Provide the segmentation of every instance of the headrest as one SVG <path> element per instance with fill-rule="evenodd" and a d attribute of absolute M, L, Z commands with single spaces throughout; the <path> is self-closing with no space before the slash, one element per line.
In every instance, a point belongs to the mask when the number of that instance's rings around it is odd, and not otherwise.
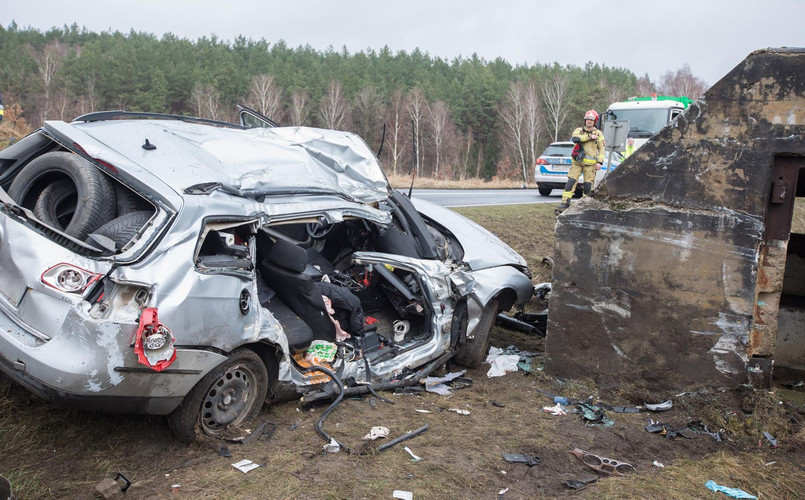
<path fill-rule="evenodd" d="M 281 239 L 278 239 L 270 249 L 266 258 L 267 261 L 275 265 L 294 272 L 300 273 L 305 269 L 307 262 L 307 252 L 303 248 Z"/>

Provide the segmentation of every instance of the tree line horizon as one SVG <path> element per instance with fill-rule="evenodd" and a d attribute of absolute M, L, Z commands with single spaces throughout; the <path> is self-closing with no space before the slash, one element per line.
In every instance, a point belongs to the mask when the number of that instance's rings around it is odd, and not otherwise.
<path fill-rule="evenodd" d="M 488 61 L 475 55 L 450 59 L 433 57 L 419 49 L 393 52 L 389 47 L 356 51 L 317 50 L 308 45 L 291 48 L 282 40 L 271 42 L 238 36 L 231 43 L 213 35 L 190 40 L 167 33 L 159 37 L 146 32 L 90 31 L 75 24 L 43 31 L 19 27 L 13 22 L 6 27 L 0 26 L 0 90 L 9 117 L 26 126 L 38 127 L 46 120 L 69 120 L 90 112 L 113 109 L 186 115 L 236 122 L 236 104 L 245 104 L 281 125 L 300 125 L 345 130 L 359 134 L 373 150 L 379 151 L 385 125 L 381 162 L 387 174 L 405 174 L 414 169 L 417 175 L 443 179 L 502 178 L 528 182 L 535 160 L 548 143 L 567 139 L 587 109 L 605 110 L 610 103 L 655 92 L 665 95 L 685 95 L 696 100 L 707 88 L 705 82 L 692 74 L 688 65 L 666 72 L 654 83 L 647 74 L 639 77 L 629 69 L 588 62 L 583 67 L 558 63 L 512 64 L 501 57 Z"/>

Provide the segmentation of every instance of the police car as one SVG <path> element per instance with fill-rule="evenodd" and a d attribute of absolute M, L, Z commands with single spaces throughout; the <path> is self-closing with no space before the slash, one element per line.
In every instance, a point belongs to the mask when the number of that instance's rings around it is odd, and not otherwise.
<path fill-rule="evenodd" d="M 552 142 L 535 162 L 534 180 L 541 196 L 550 196 L 554 189 L 563 190 L 567 180 L 572 161 L 571 154 L 575 143 L 568 141 Z M 609 161 L 605 161 L 601 168 L 596 174 L 595 186 L 603 178 L 610 169 Z M 620 156 L 616 154 L 612 159 L 612 170 L 620 164 Z M 582 186 L 577 184 L 577 195 L 581 194 Z"/>

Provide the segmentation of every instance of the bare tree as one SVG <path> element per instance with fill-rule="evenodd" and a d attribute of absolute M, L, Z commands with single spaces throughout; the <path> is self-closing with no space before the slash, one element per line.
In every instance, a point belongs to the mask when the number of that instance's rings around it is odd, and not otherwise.
<path fill-rule="evenodd" d="M 638 78 L 636 85 L 635 90 L 638 96 L 647 96 L 654 92 L 654 84 L 652 84 L 647 74 L 642 77 Z"/>
<path fill-rule="evenodd" d="M 676 71 L 668 71 L 660 78 L 659 89 L 660 93 L 672 96 L 686 96 L 692 99 L 697 99 L 701 97 L 708 88 L 708 85 L 701 79 L 693 75 L 689 66 L 686 63 L 682 68 Z"/>
<path fill-rule="evenodd" d="M 197 110 L 197 116 L 206 118 L 217 119 L 220 98 L 220 94 L 216 91 L 214 87 L 210 85 L 205 86 L 198 81 L 194 86 L 191 95 Z"/>
<path fill-rule="evenodd" d="M 610 103 L 619 102 L 624 100 L 626 96 L 623 90 L 620 86 L 614 85 L 608 85 L 606 81 L 603 78 L 599 83 L 601 87 L 606 90 L 607 101 Z"/>
<path fill-rule="evenodd" d="M 390 147 L 390 152 L 389 154 L 393 173 L 397 174 L 400 162 L 404 149 L 404 142 L 403 132 L 405 128 L 405 112 L 407 105 L 405 97 L 401 90 L 397 89 L 391 95 L 388 111 L 388 118 L 389 128 L 388 132 Z"/>
<path fill-rule="evenodd" d="M 542 94 L 550 125 L 553 130 L 553 141 L 557 141 L 559 133 L 567 117 L 569 110 L 569 98 L 568 94 L 569 86 L 569 81 L 566 75 L 557 72 L 542 84 Z"/>
<path fill-rule="evenodd" d="M 538 152 L 536 148 L 543 130 L 544 119 L 541 107 L 536 82 L 530 81 L 525 87 L 525 110 L 526 114 L 525 121 L 528 143 L 529 165 L 534 165 L 536 161 Z"/>
<path fill-rule="evenodd" d="M 473 132 L 472 127 L 468 127 L 466 134 L 466 140 L 462 139 L 462 144 L 459 149 L 458 154 L 459 170 L 459 174 L 458 176 L 459 180 L 467 179 L 470 162 L 470 154 L 473 144 Z"/>
<path fill-rule="evenodd" d="M 527 141 L 525 137 L 526 135 L 526 108 L 525 87 L 522 82 L 511 82 L 508 90 L 504 98 L 503 104 L 500 110 L 500 114 L 503 121 L 505 133 L 504 136 L 504 141 L 511 153 L 516 157 L 523 176 L 523 183 L 527 182 L 526 159 L 526 154 L 525 150 Z"/>
<path fill-rule="evenodd" d="M 306 91 L 298 89 L 293 91 L 291 97 L 290 120 L 292 125 L 297 126 L 303 125 L 306 121 L 309 115 L 308 95 Z"/>
<path fill-rule="evenodd" d="M 276 122 L 281 120 L 282 104 L 282 93 L 278 86 L 274 84 L 274 77 L 266 74 L 261 74 L 253 76 L 249 89 L 249 97 L 247 101 L 250 106 L 260 113 Z"/>
<path fill-rule="evenodd" d="M 348 109 L 347 103 L 343 96 L 341 83 L 336 81 L 331 81 L 328 86 L 327 93 L 322 97 L 319 108 L 319 117 L 324 128 L 333 129 L 340 129 L 345 125 L 347 117 Z"/>
<path fill-rule="evenodd" d="M 440 174 L 440 170 L 445 143 L 448 135 L 449 111 L 448 106 L 442 101 L 438 101 L 428 107 L 428 121 L 435 154 L 435 158 L 434 177 L 438 178 Z"/>
<path fill-rule="evenodd" d="M 421 174 L 421 159 L 423 154 L 421 136 L 422 121 L 427 103 L 422 89 L 417 86 L 410 91 L 408 97 L 407 110 L 412 123 L 414 138 L 414 148 L 416 155 L 414 162 L 417 177 Z"/>
<path fill-rule="evenodd" d="M 375 143 L 378 138 L 378 132 L 382 127 L 384 111 L 384 104 L 381 96 L 374 87 L 368 86 L 358 91 L 353 102 L 352 109 L 352 117 L 355 130 L 366 142 L 374 147 Z"/>
<path fill-rule="evenodd" d="M 59 41 L 56 40 L 44 46 L 41 51 L 34 53 L 34 58 L 36 62 L 38 71 L 43 84 L 42 122 L 48 119 L 48 113 L 51 106 L 51 101 L 54 90 L 54 78 L 59 67 L 64 54 L 64 50 Z"/>

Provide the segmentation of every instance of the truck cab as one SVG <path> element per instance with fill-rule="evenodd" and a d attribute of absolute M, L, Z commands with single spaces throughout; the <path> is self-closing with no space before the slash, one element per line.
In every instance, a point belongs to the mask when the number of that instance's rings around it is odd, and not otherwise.
<path fill-rule="evenodd" d="M 604 115 L 604 120 L 629 120 L 629 136 L 634 138 L 635 146 L 639 148 L 642 144 L 681 114 L 693 101 L 686 97 L 658 96 L 654 94 L 649 97 L 632 97 L 625 101 L 611 104 Z"/>

